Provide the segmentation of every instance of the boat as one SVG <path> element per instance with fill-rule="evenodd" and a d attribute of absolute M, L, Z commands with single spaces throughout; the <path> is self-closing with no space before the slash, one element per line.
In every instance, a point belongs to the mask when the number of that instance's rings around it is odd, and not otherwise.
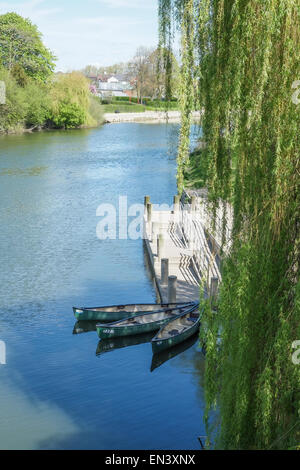
<path fill-rule="evenodd" d="M 199 343 L 199 336 L 197 332 L 190 337 L 177 345 L 172 347 L 153 354 L 151 366 L 150 371 L 152 372 L 158 368 L 166 362 L 182 353 L 192 347 L 198 341 Z"/>
<path fill-rule="evenodd" d="M 154 335 L 153 332 L 146 333 L 132 336 L 126 336 L 117 338 L 105 339 L 100 340 L 97 348 L 96 355 L 99 356 L 105 353 L 115 350 L 132 346 L 135 346 L 150 342 Z"/>
<path fill-rule="evenodd" d="M 199 310 L 195 311 L 198 307 L 198 306 L 191 309 L 183 315 L 180 316 L 171 320 L 165 325 L 161 328 L 157 335 L 151 341 L 153 353 L 157 353 L 164 350 L 174 346 L 184 341 L 194 334 L 199 330 L 200 324 L 200 317 Z"/>
<path fill-rule="evenodd" d="M 86 308 L 72 307 L 75 316 L 78 321 L 87 321 L 110 322 L 118 321 L 136 315 L 148 313 L 154 313 L 185 306 L 193 305 L 193 302 L 188 302 L 184 303 L 143 304 L 138 304 L 118 305 Z"/>
<path fill-rule="evenodd" d="M 181 307 L 165 309 L 154 313 L 147 313 L 133 316 L 126 319 L 108 324 L 97 324 L 97 330 L 98 336 L 102 339 L 113 338 L 117 337 L 134 335 L 158 330 L 169 321 L 179 317 L 197 308 L 196 303 L 191 305 L 182 305 Z"/>

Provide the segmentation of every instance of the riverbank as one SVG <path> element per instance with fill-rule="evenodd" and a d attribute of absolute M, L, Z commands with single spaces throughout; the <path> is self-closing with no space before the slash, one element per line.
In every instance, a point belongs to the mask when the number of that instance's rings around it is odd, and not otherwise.
<path fill-rule="evenodd" d="M 181 116 L 180 111 L 144 111 L 146 112 L 132 113 L 108 113 L 104 114 L 104 122 L 107 123 L 133 122 L 149 122 L 153 121 L 158 122 L 180 122 Z M 193 119 L 199 120 L 201 116 L 201 112 L 196 110 L 193 114 Z"/>

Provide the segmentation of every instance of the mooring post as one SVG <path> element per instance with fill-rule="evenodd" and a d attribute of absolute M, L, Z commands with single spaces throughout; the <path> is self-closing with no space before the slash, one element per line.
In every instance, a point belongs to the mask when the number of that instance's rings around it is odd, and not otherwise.
<path fill-rule="evenodd" d="M 169 276 L 168 279 L 168 302 L 171 303 L 176 303 L 177 295 L 177 277 L 175 276 Z"/>
<path fill-rule="evenodd" d="M 177 195 L 175 196 L 174 197 L 173 206 L 173 210 L 174 214 L 178 213 L 180 204 L 180 197 L 181 196 Z"/>
<path fill-rule="evenodd" d="M 169 285 L 168 284 L 169 272 L 169 259 L 166 258 L 162 258 L 161 261 L 161 281 L 163 286 Z"/>
<path fill-rule="evenodd" d="M 159 260 L 163 258 L 162 257 L 164 253 L 164 241 L 165 243 L 164 235 L 162 234 L 158 234 L 157 237 L 157 256 Z"/>
<path fill-rule="evenodd" d="M 144 198 L 144 202 L 145 214 L 147 210 L 147 204 L 150 203 L 150 196 L 145 196 Z"/>
<path fill-rule="evenodd" d="M 148 201 L 146 208 L 147 206 L 147 222 L 151 222 L 152 220 L 152 203 L 149 203 Z"/>
<path fill-rule="evenodd" d="M 213 277 L 212 279 L 211 277 L 210 293 L 211 303 L 212 305 L 216 304 L 217 297 L 218 291 L 218 283 L 219 281 L 217 277 Z"/>
<path fill-rule="evenodd" d="M 195 211 L 196 209 L 196 196 L 192 196 L 191 199 L 191 211 Z"/>

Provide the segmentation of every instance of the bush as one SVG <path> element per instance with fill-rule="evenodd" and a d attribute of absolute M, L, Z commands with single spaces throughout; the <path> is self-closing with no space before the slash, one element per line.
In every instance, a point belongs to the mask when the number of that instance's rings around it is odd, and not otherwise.
<path fill-rule="evenodd" d="M 60 102 L 58 107 L 57 112 L 51 114 L 50 119 L 54 125 L 58 128 L 74 128 L 83 125 L 86 119 L 86 115 L 85 111 L 82 107 L 75 103 L 71 103 L 67 101 Z"/>
<path fill-rule="evenodd" d="M 27 127 L 44 126 L 49 116 L 50 103 L 50 99 L 47 88 L 42 84 L 38 84 L 31 82 L 25 87 L 25 91 L 27 104 L 27 110 L 26 114 L 25 123 Z"/>
<path fill-rule="evenodd" d="M 94 126 L 101 122 L 102 118 L 102 112 L 98 98 L 92 95 L 89 88 L 90 83 L 81 73 L 73 72 L 72 73 L 56 76 L 54 80 L 50 91 L 51 107 L 49 114 L 49 124 L 60 128 L 62 127 L 67 128 L 78 127 L 83 125 Z"/>

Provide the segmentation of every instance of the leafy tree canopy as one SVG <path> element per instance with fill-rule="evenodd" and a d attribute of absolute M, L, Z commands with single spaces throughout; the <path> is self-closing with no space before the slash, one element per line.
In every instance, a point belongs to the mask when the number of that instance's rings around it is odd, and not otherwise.
<path fill-rule="evenodd" d="M 13 68 L 16 64 L 23 69 L 27 76 L 40 81 L 45 81 L 53 73 L 55 57 L 44 45 L 42 41 L 42 36 L 35 25 L 33 25 L 29 19 L 25 19 L 15 13 L 8 13 L 0 16 L 0 60 L 5 68 L 11 72 Z"/>

